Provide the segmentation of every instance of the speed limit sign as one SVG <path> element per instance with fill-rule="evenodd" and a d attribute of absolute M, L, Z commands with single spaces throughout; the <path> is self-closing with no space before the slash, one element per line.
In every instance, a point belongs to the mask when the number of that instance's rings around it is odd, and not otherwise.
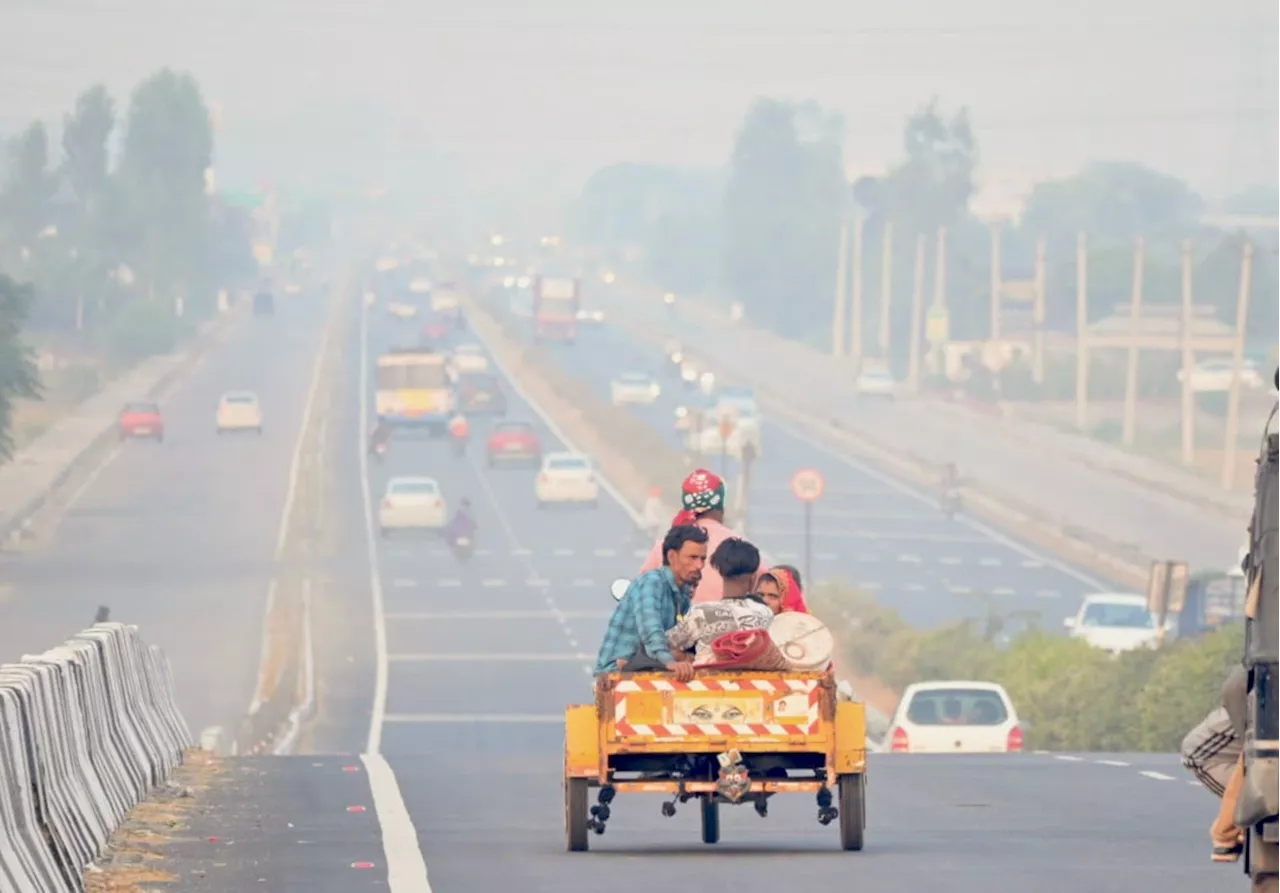
<path fill-rule="evenodd" d="M 822 496 L 825 486 L 824 478 L 819 471 L 812 469 L 802 469 L 795 473 L 791 481 L 791 490 L 797 498 L 805 502 L 814 502 Z"/>

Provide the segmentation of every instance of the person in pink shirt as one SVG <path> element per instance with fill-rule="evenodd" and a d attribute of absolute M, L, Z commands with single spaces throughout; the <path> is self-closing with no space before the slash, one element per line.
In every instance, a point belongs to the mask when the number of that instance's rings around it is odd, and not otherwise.
<path fill-rule="evenodd" d="M 682 509 L 671 522 L 671 526 L 694 523 L 708 533 L 707 551 L 710 555 L 727 539 L 735 536 L 734 532 L 724 524 L 725 484 L 719 476 L 705 469 L 697 469 L 684 480 L 681 489 Z M 709 564 L 704 567 L 702 577 L 695 590 L 692 601 L 696 603 L 719 600 L 723 597 L 724 579 Z M 640 570 L 643 574 L 662 565 L 661 537 L 658 539 Z M 767 571 L 768 567 L 762 563 L 759 572 Z"/>

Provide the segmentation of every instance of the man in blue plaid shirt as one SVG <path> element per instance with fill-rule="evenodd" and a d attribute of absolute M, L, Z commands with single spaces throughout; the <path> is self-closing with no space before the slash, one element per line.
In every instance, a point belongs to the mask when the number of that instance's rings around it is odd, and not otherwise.
<path fill-rule="evenodd" d="M 670 528 L 663 541 L 663 566 L 642 574 L 633 581 L 614 611 L 606 631 L 595 670 L 597 675 L 617 671 L 672 671 L 681 682 L 693 677 L 693 664 L 689 659 L 671 654 L 667 640 L 667 631 L 674 628 L 690 607 L 693 591 L 700 580 L 707 555 L 707 532 L 694 525 L 683 525 Z"/>

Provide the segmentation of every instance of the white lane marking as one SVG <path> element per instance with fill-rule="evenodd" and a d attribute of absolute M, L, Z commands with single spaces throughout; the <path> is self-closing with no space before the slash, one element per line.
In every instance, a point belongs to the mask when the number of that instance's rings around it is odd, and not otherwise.
<path fill-rule="evenodd" d="M 361 301 L 358 358 L 358 422 L 356 429 L 358 464 L 364 513 L 367 560 L 369 567 L 376 662 L 375 683 L 366 749 L 368 755 L 377 755 L 380 749 L 387 699 L 389 674 L 385 609 L 377 551 L 379 539 L 376 532 L 369 478 L 368 450 L 365 440 L 369 425 L 369 400 L 368 307 Z M 397 838 L 406 834 L 412 842 L 412 853 L 421 867 L 421 886 L 391 887 L 396 892 L 414 890 L 431 891 L 426 879 L 426 870 L 411 821 L 406 810 L 393 774 L 384 760 L 377 759 L 385 770 L 384 785 L 390 789 L 384 794 L 399 823 L 403 815 L 403 823 L 394 828 Z M 387 851 L 389 874 L 392 866 L 392 840 L 387 837 L 384 823 L 384 847 Z M 397 846 L 408 846 L 407 840 Z M 442 579 L 439 585 L 449 585 Z M 460 581 L 453 581 L 453 585 L 460 585 Z M 379 807 L 379 821 L 383 822 Z"/>
<path fill-rule="evenodd" d="M 926 587 L 925 585 L 918 583 L 908 583 L 903 584 L 902 589 L 906 591 L 917 592 L 925 591 Z"/>
<path fill-rule="evenodd" d="M 443 578 L 438 580 L 436 585 L 445 588 L 455 588 L 461 586 L 461 580 L 454 578 Z"/>
<path fill-rule="evenodd" d="M 954 594 L 968 594 L 973 592 L 972 587 L 966 586 L 949 586 L 948 591 Z"/>
<path fill-rule="evenodd" d="M 541 588 L 550 587 L 551 581 L 544 578 L 532 577 L 525 581 L 526 585 L 530 587 Z"/>
<path fill-rule="evenodd" d="M 404 802 L 394 773 L 384 758 L 376 754 L 364 754 L 361 758 L 365 766 L 386 860 L 388 887 L 391 893 L 431 893 L 426 864 L 418 840 L 418 834 Z M 379 717 L 379 727 L 384 717 L 385 713 Z M 364 444 L 361 436 L 362 455 Z"/>
<path fill-rule="evenodd" d="M 612 612 L 600 611 L 516 610 L 489 610 L 487 611 L 389 612 L 385 615 L 388 620 L 415 621 L 444 620 L 510 620 L 533 619 L 608 619 Z"/>
<path fill-rule="evenodd" d="M 1002 560 L 998 558 L 982 558 L 979 563 L 983 566 L 994 567 L 1002 566 Z"/>
<path fill-rule="evenodd" d="M 1118 767 L 1126 767 L 1130 765 L 1128 762 L 1113 760 L 1096 760 L 1095 764 Z"/>
<path fill-rule="evenodd" d="M 547 653 L 498 652 L 494 653 L 443 653 L 421 654 L 408 653 L 388 655 L 388 661 L 399 663 L 440 662 L 568 662 L 593 661 L 595 656 L 579 652 Z"/>
<path fill-rule="evenodd" d="M 575 648 L 580 647 L 578 642 L 576 638 L 569 636 L 568 640 L 570 647 Z M 565 632 L 567 633 L 571 632 L 567 626 L 565 628 Z"/>
<path fill-rule="evenodd" d="M 1070 762 L 1084 762 L 1082 757 L 1066 755 L 1055 755 L 1055 759 Z"/>
<path fill-rule="evenodd" d="M 496 587 L 500 587 L 506 585 L 506 581 L 502 579 L 492 578 L 487 578 L 482 581 L 482 586 L 491 588 Z"/>
<path fill-rule="evenodd" d="M 997 587 L 992 590 L 993 595 L 1015 595 L 1015 590 L 1010 587 Z"/>
<path fill-rule="evenodd" d="M 117 443 L 108 454 L 91 472 L 61 507 L 58 522 L 67 516 L 79 502 L 98 478 L 118 457 L 123 451 L 124 443 Z"/>
<path fill-rule="evenodd" d="M 576 587 L 590 587 L 595 585 L 594 580 L 582 578 L 573 580 L 572 585 Z"/>
<path fill-rule="evenodd" d="M 323 363 L 334 328 L 333 319 L 326 322 L 325 331 L 313 365 L 307 394 L 291 461 L 288 484 L 282 513 L 279 524 L 273 560 L 277 565 L 281 561 L 288 538 L 305 438 L 314 410 Z M 274 609 L 277 587 L 274 577 L 268 585 L 261 628 L 260 661 L 255 689 L 247 712 L 254 715 L 261 706 L 260 694 L 263 689 L 267 670 L 266 658 L 271 646 L 270 627 L 269 621 Z M 366 455 L 362 435 L 360 447 L 361 457 Z"/>
<path fill-rule="evenodd" d="M 393 588 L 403 589 L 404 588 L 413 588 L 417 586 L 417 581 L 410 579 L 402 578 L 393 579 Z"/>
<path fill-rule="evenodd" d="M 641 549 L 636 549 L 632 553 L 634 557 L 641 558 L 646 558 L 650 552 L 647 550 Z"/>
<path fill-rule="evenodd" d="M 1171 781 L 1175 780 L 1173 777 L 1156 771 L 1144 770 L 1146 771 L 1140 771 L 1140 775 L 1156 780 L 1165 781 Z"/>
<path fill-rule="evenodd" d="M 947 556 L 939 559 L 939 563 L 945 565 L 959 565 L 962 563 L 960 558 L 952 556 Z"/>
<path fill-rule="evenodd" d="M 617 550 L 610 548 L 596 548 L 594 551 L 594 555 L 598 557 L 612 557 L 617 554 Z"/>
<path fill-rule="evenodd" d="M 918 564 L 922 563 L 922 559 L 919 555 L 911 554 L 902 554 L 897 557 L 897 561 L 901 563 L 905 563 Z"/>
<path fill-rule="evenodd" d="M 529 548 L 520 547 L 512 550 L 512 557 L 528 557 L 533 555 L 533 551 Z"/>
<path fill-rule="evenodd" d="M 563 714 L 452 714 L 419 713 L 415 714 L 387 714 L 384 721 L 392 723 L 430 724 L 556 724 L 563 723 L 565 718 Z"/>
<path fill-rule="evenodd" d="M 1038 590 L 1035 594 L 1037 598 L 1048 599 L 1055 599 L 1060 597 L 1060 593 L 1055 590 Z"/>

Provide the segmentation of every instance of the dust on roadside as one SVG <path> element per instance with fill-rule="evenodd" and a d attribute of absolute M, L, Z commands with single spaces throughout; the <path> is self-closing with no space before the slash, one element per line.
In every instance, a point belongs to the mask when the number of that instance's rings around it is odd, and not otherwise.
<path fill-rule="evenodd" d="M 165 867 L 166 847 L 185 840 L 189 822 L 211 791 L 230 782 L 217 756 L 208 751 L 192 748 L 186 751 L 183 762 L 167 783 L 154 790 L 146 800 L 133 808 L 111 836 L 103 853 L 85 872 L 86 893 L 144 893 L 169 889 L 180 879 Z"/>

